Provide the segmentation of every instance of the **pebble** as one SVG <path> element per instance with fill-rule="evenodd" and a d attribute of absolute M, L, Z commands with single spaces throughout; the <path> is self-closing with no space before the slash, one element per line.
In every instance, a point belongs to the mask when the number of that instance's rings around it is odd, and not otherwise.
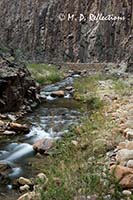
<path fill-rule="evenodd" d="M 5 123 L 1 120 L 0 121 L 0 125 L 1 127 L 4 126 Z"/>
<path fill-rule="evenodd" d="M 25 184 L 25 185 L 19 187 L 21 188 L 19 188 L 21 192 L 24 192 L 29 191 L 30 188 L 29 185 Z"/>
<path fill-rule="evenodd" d="M 78 145 L 78 142 L 76 140 L 72 140 L 71 143 L 76 146 Z"/>
<path fill-rule="evenodd" d="M 7 130 L 2 133 L 5 135 L 15 135 L 17 133 L 13 131 L 9 131 Z"/>
<path fill-rule="evenodd" d="M 69 91 L 73 89 L 73 87 L 72 86 L 68 86 L 64 89 L 68 91 Z"/>
<path fill-rule="evenodd" d="M 132 168 L 133 168 L 133 160 L 129 160 L 127 163 L 127 167 Z"/>
<path fill-rule="evenodd" d="M 116 157 L 116 160 L 120 162 L 120 163 L 124 161 L 132 160 L 133 158 L 133 150 L 123 149 L 121 150 L 119 150 Z"/>
<path fill-rule="evenodd" d="M 32 185 L 32 183 L 29 179 L 22 177 L 21 176 L 18 180 L 18 183 L 21 185 Z"/>
<path fill-rule="evenodd" d="M 131 191 L 127 190 L 123 190 L 122 194 L 127 195 L 125 196 L 129 196 L 133 193 Z"/>

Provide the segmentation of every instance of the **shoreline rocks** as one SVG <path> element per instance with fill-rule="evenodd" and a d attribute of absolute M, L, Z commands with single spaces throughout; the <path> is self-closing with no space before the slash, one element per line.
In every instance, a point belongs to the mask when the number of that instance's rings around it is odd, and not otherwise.
<path fill-rule="evenodd" d="M 11 62 L 5 58 L 1 55 L 0 56 L 0 90 L 1 88 L 0 95 L 0 113 L 9 112 L 13 112 L 17 111 L 21 109 L 21 107 L 25 105 L 25 111 L 27 106 L 30 106 L 31 103 L 28 101 L 31 100 L 32 98 L 33 102 L 38 102 L 39 104 L 39 89 L 36 84 L 34 80 L 32 78 L 28 70 L 25 66 Z"/>
<path fill-rule="evenodd" d="M 123 190 L 122 194 L 127 195 L 125 196 L 130 196 L 132 195 L 133 183 L 133 120 L 132 116 L 133 106 L 132 95 L 125 100 L 125 103 L 120 105 L 113 114 L 114 118 L 114 119 L 118 125 L 119 129 L 120 127 L 120 131 L 122 138 L 122 142 L 119 142 L 119 144 L 117 146 L 116 152 L 114 158 L 115 161 L 113 166 L 110 167 L 110 170 L 113 175 L 119 180 L 119 183 L 124 190 Z"/>
<path fill-rule="evenodd" d="M 31 130 L 25 125 L 24 125 L 17 123 L 12 122 L 12 123 L 9 124 L 10 129 L 16 132 L 20 132 L 27 133 Z"/>

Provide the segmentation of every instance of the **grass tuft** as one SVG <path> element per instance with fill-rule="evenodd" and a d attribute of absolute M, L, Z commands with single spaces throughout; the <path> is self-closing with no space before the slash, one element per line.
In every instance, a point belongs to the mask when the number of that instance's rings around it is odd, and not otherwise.
<path fill-rule="evenodd" d="M 49 84 L 54 83 L 61 80 L 62 76 L 63 76 L 61 72 L 59 71 L 58 70 L 56 66 L 55 65 L 41 64 L 29 63 L 27 66 L 32 76 L 38 83 L 43 84 Z"/>

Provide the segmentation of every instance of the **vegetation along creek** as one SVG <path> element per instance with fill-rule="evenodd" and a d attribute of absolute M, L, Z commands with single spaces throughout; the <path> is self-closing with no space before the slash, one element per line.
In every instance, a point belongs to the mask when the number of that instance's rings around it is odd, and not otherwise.
<path fill-rule="evenodd" d="M 73 99 L 73 85 L 74 79 L 79 77 L 78 73 L 70 76 L 59 82 L 45 86 L 42 86 L 41 93 L 42 103 L 35 109 L 33 113 L 27 114 L 25 117 L 17 121 L 23 124 L 27 124 L 30 128 L 30 130 L 28 134 L 17 136 L 13 136 L 11 141 L 7 139 L 1 141 L 0 157 L 0 161 L 8 164 L 12 168 L 8 172 L 6 179 L 6 185 L 2 180 L 2 175 L 1 178 L 1 193 L 11 195 L 12 193 L 11 191 L 13 188 L 12 182 L 19 177 L 22 176 L 30 177 L 34 173 L 32 169 L 28 165 L 28 158 L 35 156 L 37 152 L 33 148 L 33 144 L 37 141 L 43 139 L 48 140 L 48 144 L 45 145 L 44 149 L 40 147 L 40 152 L 49 149 L 49 141 L 53 142 L 61 138 L 64 134 L 69 134 L 69 130 L 79 122 L 81 114 L 80 111 L 80 103 Z"/>
<path fill-rule="evenodd" d="M 29 100 L 29 104 L 25 103 L 27 111 L 23 110 L 23 105 L 21 111 L 17 111 L 5 114 L 1 114 L 1 124 L 5 129 L 1 138 L 0 158 L 1 182 L 0 187 L 1 199 L 12 200 L 19 198 L 19 200 L 28 198 L 31 199 L 58 199 L 63 200 L 66 193 L 66 200 L 72 199 L 75 195 L 75 199 L 81 197 L 81 193 L 91 199 L 114 199 L 114 196 L 120 198 L 127 198 L 122 192 L 124 188 L 132 187 L 132 183 L 125 186 L 126 183 L 119 184 L 116 178 L 110 174 L 109 167 L 118 162 L 115 157 L 117 152 L 116 146 L 121 140 L 121 133 L 124 129 L 118 128 L 117 121 L 111 120 L 116 108 L 121 110 L 120 105 L 130 107 L 132 104 L 130 98 L 132 94 L 132 75 L 122 71 L 120 76 L 116 68 L 115 70 L 107 73 L 103 72 L 96 73 L 92 70 L 78 70 L 72 67 L 72 69 L 68 68 L 58 70 L 56 66 L 40 64 L 29 64 L 28 67 L 32 75 L 41 85 L 39 87 L 39 104 L 33 101 Z"/>
<path fill-rule="evenodd" d="M 0 0 L 0 200 L 133 200 L 133 47 L 133 0 L 48 0 Z"/>

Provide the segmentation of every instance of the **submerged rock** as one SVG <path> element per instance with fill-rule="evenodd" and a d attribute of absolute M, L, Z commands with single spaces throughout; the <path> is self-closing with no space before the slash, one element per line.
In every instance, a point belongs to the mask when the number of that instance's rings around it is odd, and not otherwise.
<path fill-rule="evenodd" d="M 63 90 L 58 90 L 60 91 L 55 91 L 51 93 L 51 96 L 54 97 L 64 97 L 65 93 Z"/>
<path fill-rule="evenodd" d="M 12 170 L 10 166 L 7 162 L 1 161 L 0 164 L 0 182 L 2 183 L 6 183 L 8 180 L 8 176 L 11 171 Z"/>
<path fill-rule="evenodd" d="M 5 174 L 5 172 L 9 171 L 11 168 L 8 163 L 4 162 L 5 161 L 0 161 L 0 174 Z"/>

